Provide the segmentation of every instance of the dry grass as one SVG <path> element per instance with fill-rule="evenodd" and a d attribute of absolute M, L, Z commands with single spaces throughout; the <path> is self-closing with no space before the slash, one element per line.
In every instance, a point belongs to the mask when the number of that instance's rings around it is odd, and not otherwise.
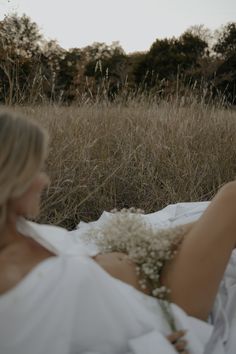
<path fill-rule="evenodd" d="M 52 182 L 50 189 L 43 199 L 43 206 L 40 221 L 72 228 L 81 220 L 90 221 L 99 217 L 103 210 L 109 210 L 115 207 L 133 206 L 142 208 L 147 212 L 153 212 L 169 204 L 184 201 L 194 201 L 209 200 L 221 185 L 235 177 L 236 173 L 236 112 L 213 106 L 198 104 L 194 99 L 185 106 L 175 101 L 158 103 L 134 99 L 125 104 L 110 104 L 104 103 L 74 107 L 47 106 L 33 107 L 16 107 L 17 110 L 33 116 L 49 129 L 51 140 L 49 156 L 47 166 Z"/>

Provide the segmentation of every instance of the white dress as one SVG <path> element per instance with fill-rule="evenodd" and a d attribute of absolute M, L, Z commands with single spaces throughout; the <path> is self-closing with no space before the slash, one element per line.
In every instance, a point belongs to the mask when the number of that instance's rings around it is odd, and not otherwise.
<path fill-rule="evenodd" d="M 171 333 L 168 323 L 157 300 L 112 277 L 101 268 L 91 257 L 98 252 L 94 245 L 85 245 L 81 239 L 81 235 L 87 227 L 93 227 L 94 223 L 81 223 L 77 230 L 69 232 L 62 228 L 46 225 L 40 225 L 22 220 L 17 225 L 20 232 L 31 237 L 48 249 L 56 253 L 57 257 L 51 257 L 37 265 L 19 284 L 6 293 L 0 296 L 0 354 L 157 354 L 172 354 L 176 352 L 173 346 L 166 340 L 165 336 Z M 227 284 L 223 284 L 212 315 L 214 323 L 207 323 L 188 316 L 177 306 L 172 303 L 172 310 L 178 329 L 188 329 L 186 336 L 189 352 L 195 354 L 208 353 L 221 354 L 226 353 L 233 354 L 234 341 L 230 341 L 229 323 L 236 327 L 236 321 L 228 304 L 233 303 L 236 292 L 229 294 L 234 286 L 233 265 L 226 280 Z M 159 212 L 144 216 L 154 225 L 162 227 L 188 222 L 198 218 L 209 203 L 181 203 L 169 206 Z M 98 222 L 102 223 L 110 214 L 104 213 Z M 230 296 L 230 303 L 226 296 Z"/>

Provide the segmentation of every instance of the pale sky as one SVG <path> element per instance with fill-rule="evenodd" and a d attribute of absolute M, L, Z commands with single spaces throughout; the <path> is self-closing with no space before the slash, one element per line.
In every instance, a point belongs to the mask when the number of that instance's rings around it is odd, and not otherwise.
<path fill-rule="evenodd" d="M 5 14 L 10 12 L 25 13 L 33 19 L 39 26 L 42 32 L 47 39 L 56 39 L 61 46 L 66 49 L 74 47 L 81 48 L 96 42 L 103 42 L 110 44 L 114 41 L 119 41 L 126 53 L 137 51 L 147 51 L 156 38 L 173 37 L 179 37 L 189 26 L 203 24 L 213 30 L 218 28 L 228 22 L 236 22 L 236 0 L 0 0 L 0 20 L 2 20 Z"/>

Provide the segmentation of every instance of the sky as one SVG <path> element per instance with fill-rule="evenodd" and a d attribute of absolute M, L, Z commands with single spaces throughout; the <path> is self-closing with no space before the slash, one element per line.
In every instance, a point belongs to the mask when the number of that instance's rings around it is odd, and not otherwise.
<path fill-rule="evenodd" d="M 147 51 L 156 39 L 176 37 L 180 36 L 189 26 L 203 24 L 212 30 L 214 30 L 229 22 L 236 22 L 236 0 L 0 0 L 0 20 L 3 20 L 5 14 L 16 12 L 20 15 L 24 13 L 31 17 L 38 25 L 45 38 L 50 39 L 56 39 L 61 46 L 66 49 L 75 47 L 82 48 L 95 42 L 104 42 L 109 45 L 114 41 L 119 41 L 126 53 L 138 51 Z"/>

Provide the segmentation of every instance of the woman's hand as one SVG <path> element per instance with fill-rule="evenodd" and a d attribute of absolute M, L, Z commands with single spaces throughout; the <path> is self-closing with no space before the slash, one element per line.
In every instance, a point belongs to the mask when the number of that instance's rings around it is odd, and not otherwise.
<path fill-rule="evenodd" d="M 186 333 L 186 331 L 181 330 L 179 331 L 173 332 L 172 334 L 166 337 L 174 347 L 175 348 L 177 352 L 184 354 L 189 354 L 188 350 L 186 349 L 187 343 L 187 341 L 183 339 L 182 339 Z"/>

